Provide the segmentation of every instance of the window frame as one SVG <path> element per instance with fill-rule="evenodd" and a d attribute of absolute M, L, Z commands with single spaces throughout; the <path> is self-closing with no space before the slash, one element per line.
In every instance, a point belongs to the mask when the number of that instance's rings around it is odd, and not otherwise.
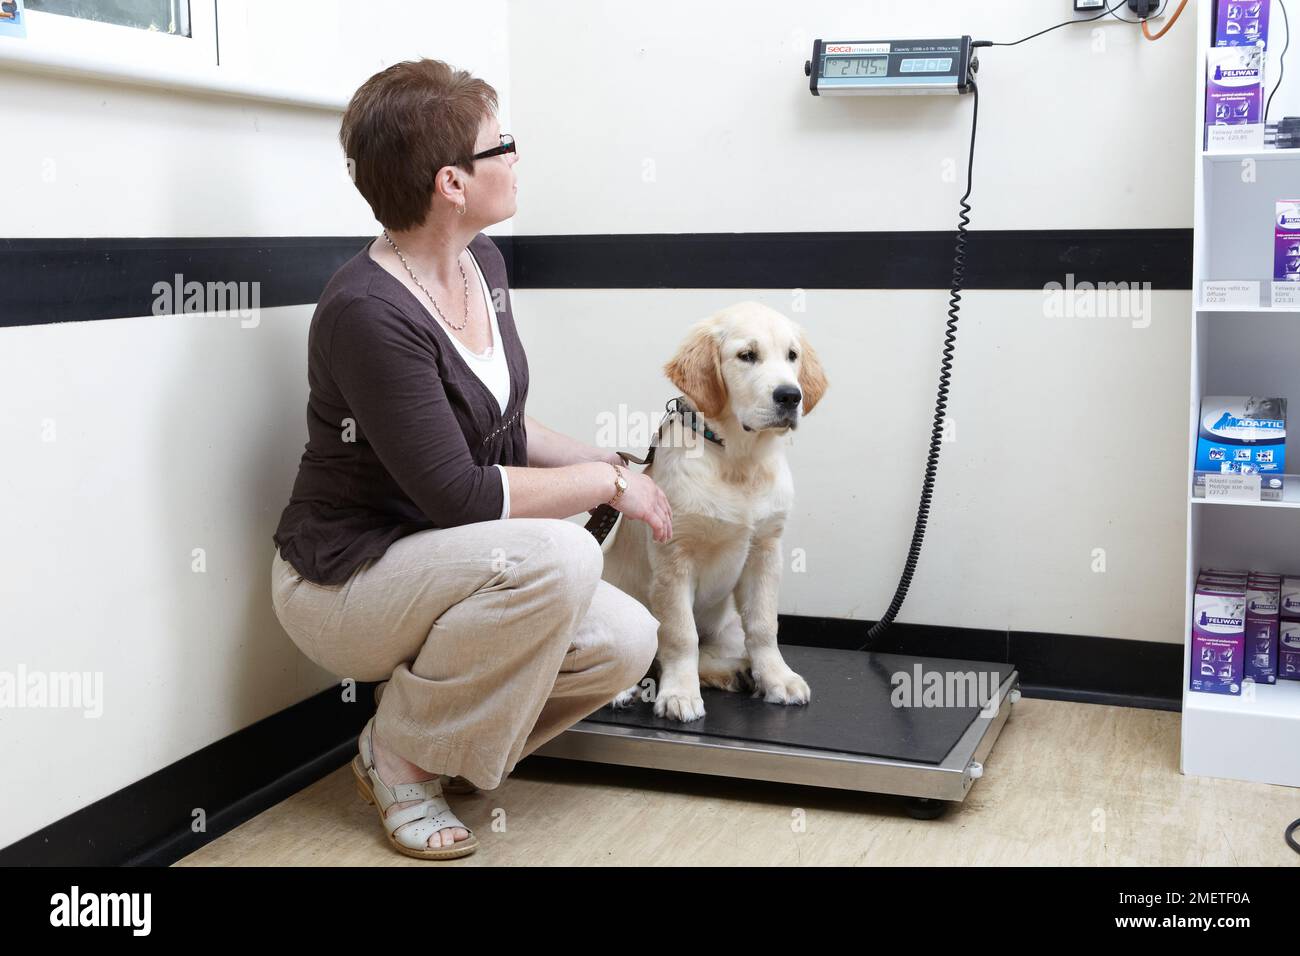
<path fill-rule="evenodd" d="M 256 75 L 241 64 L 249 47 L 248 0 L 191 0 L 191 38 L 25 9 L 27 36 L 0 43 L 0 65 L 9 68 L 168 91 L 174 94 L 212 95 L 342 113 L 351 97 L 351 90 L 333 89 Z M 222 64 L 221 47 L 229 50 L 226 66 Z"/>
<path fill-rule="evenodd" d="M 186 37 L 25 8 L 27 20 L 27 43 L 32 49 L 100 63 L 109 63 L 124 67 L 146 63 L 159 67 L 183 70 L 204 70 L 217 67 L 219 60 L 216 0 L 189 0 L 191 36 Z"/>

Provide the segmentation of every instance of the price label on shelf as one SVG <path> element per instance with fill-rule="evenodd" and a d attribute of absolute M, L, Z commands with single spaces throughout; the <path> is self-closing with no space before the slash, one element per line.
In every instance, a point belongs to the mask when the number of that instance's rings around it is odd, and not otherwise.
<path fill-rule="evenodd" d="M 1287 309 L 1300 309 L 1300 282 L 1276 282 L 1272 282 L 1272 308 Z"/>
<path fill-rule="evenodd" d="M 1261 476 L 1257 474 L 1253 475 L 1231 474 L 1205 474 L 1204 479 L 1205 495 L 1206 501 L 1261 501 Z"/>
<path fill-rule="evenodd" d="M 1257 308 L 1260 304 L 1260 283 L 1256 281 L 1233 281 L 1203 281 L 1202 286 L 1202 307 L 1236 307 Z"/>
<path fill-rule="evenodd" d="M 1206 151 L 1211 152 L 1254 151 L 1264 150 L 1265 130 L 1264 124 L 1211 125 L 1206 127 L 1207 133 Z"/>

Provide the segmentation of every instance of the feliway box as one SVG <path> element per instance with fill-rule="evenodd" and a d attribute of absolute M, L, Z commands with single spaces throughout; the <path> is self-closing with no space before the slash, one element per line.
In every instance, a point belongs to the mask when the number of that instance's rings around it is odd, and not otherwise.
<path fill-rule="evenodd" d="M 1300 620 L 1300 576 L 1287 575 L 1282 578 L 1280 593 L 1279 613 L 1283 619 Z"/>
<path fill-rule="evenodd" d="M 1224 125 L 1257 124 L 1263 122 L 1263 83 L 1264 49 L 1258 46 L 1245 47 L 1215 47 L 1207 51 L 1207 125 Z"/>
<path fill-rule="evenodd" d="M 1280 679 L 1300 680 L 1300 576 L 1284 576 L 1281 583 L 1278 665 L 1278 675 Z"/>
<path fill-rule="evenodd" d="M 1198 579 L 1207 581 L 1213 579 L 1235 581 L 1244 584 L 1252 574 L 1243 570 L 1206 568 L 1201 568 L 1198 574 Z"/>
<path fill-rule="evenodd" d="M 1261 42 L 1267 44 L 1270 9 L 1269 0 L 1219 0 L 1216 12 L 1214 46 L 1254 45 Z"/>
<path fill-rule="evenodd" d="M 1245 579 L 1239 580 L 1220 578 L 1212 576 L 1199 576 L 1196 582 L 1197 586 L 1204 585 L 1219 586 L 1246 587 L 1247 583 Z"/>
<path fill-rule="evenodd" d="M 1257 683 L 1272 684 L 1276 682 L 1277 670 L 1280 611 L 1280 583 L 1275 579 L 1252 577 L 1246 591 L 1244 661 L 1244 677 Z"/>
<path fill-rule="evenodd" d="M 1300 620 L 1282 620 L 1280 628 L 1278 670 L 1279 679 L 1300 680 Z"/>
<path fill-rule="evenodd" d="M 1234 695 L 1239 695 L 1244 672 L 1245 622 L 1246 591 L 1245 586 L 1202 584 L 1197 586 L 1194 598 L 1191 643 L 1190 689 L 1194 691 Z"/>
<path fill-rule="evenodd" d="M 1261 500 L 1282 500 L 1285 467 L 1286 399 L 1242 396 L 1207 396 L 1202 403 L 1196 453 L 1194 497 L 1205 497 L 1206 474 L 1260 475 Z"/>
<path fill-rule="evenodd" d="M 1276 208 L 1275 254 L 1274 281 L 1300 282 L 1300 200 L 1277 201 Z"/>

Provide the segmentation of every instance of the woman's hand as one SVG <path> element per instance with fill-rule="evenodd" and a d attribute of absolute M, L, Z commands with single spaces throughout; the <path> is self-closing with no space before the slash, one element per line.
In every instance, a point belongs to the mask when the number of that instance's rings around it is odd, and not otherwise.
<path fill-rule="evenodd" d="M 670 539 L 672 534 L 671 508 L 665 495 L 652 478 L 643 473 L 635 473 L 622 469 L 628 486 L 613 507 L 627 518 L 644 521 L 651 527 L 655 541 L 662 543 Z"/>

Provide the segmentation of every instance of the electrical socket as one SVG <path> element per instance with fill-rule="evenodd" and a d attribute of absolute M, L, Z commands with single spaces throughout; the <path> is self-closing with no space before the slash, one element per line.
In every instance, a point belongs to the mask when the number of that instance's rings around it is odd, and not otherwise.
<path fill-rule="evenodd" d="M 1162 20 L 1167 12 L 1168 3 L 1163 0 L 1127 0 L 1127 9 L 1121 4 L 1117 5 L 1116 0 L 1073 0 L 1074 12 L 1079 13 L 1101 14 L 1108 9 L 1114 9 L 1117 16 L 1130 20 L 1141 17 L 1145 14 L 1147 20 Z"/>
<path fill-rule="evenodd" d="M 1162 8 L 1167 7 L 1167 0 L 1128 0 L 1128 7 L 1131 14 L 1138 18 L 1145 18 L 1149 20 L 1162 19 Z M 1108 2 L 1106 6 L 1112 6 Z"/>

